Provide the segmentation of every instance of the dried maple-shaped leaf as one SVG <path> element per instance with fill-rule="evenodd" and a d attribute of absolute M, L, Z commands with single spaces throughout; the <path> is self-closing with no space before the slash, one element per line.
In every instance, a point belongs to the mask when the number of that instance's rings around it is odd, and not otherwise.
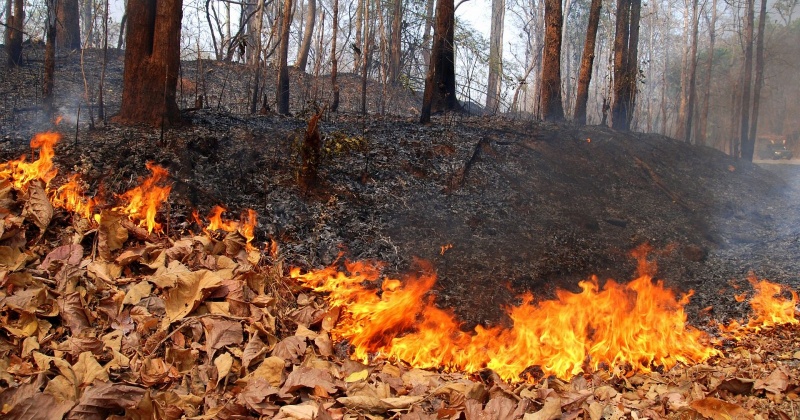
<path fill-rule="evenodd" d="M 102 365 L 100 365 L 91 352 L 82 352 L 79 356 L 78 360 L 72 368 L 75 373 L 77 381 L 76 385 L 83 386 L 88 385 L 97 380 L 104 381 L 108 381 L 108 374 Z"/>
<path fill-rule="evenodd" d="M 320 369 L 298 366 L 290 373 L 280 391 L 286 393 L 291 393 L 304 388 L 314 389 L 317 385 L 321 387 L 330 394 L 334 394 L 338 389 L 330 372 Z"/>
<path fill-rule="evenodd" d="M 28 187 L 26 200 L 22 215 L 27 218 L 43 231 L 46 229 L 52 219 L 54 211 L 49 199 L 44 189 L 44 184 L 40 181 L 36 180 L 29 183 Z"/>
<path fill-rule="evenodd" d="M 729 403 L 719 399 L 709 397 L 699 400 L 694 401 L 690 403 L 690 407 L 706 418 L 714 420 L 747 420 L 754 418 L 747 410 L 740 406 L 735 404 Z"/>
<path fill-rule="evenodd" d="M 106 261 L 111 261 L 112 257 L 112 252 L 116 250 L 121 249 L 124 243 L 128 238 L 128 230 L 122 226 L 122 220 L 126 217 L 113 211 L 105 210 L 100 215 L 101 219 L 98 229 L 98 249 L 100 257 Z"/>
<path fill-rule="evenodd" d="M 225 346 L 242 344 L 243 338 L 243 330 L 240 322 L 213 318 L 202 318 L 201 322 L 205 331 L 206 341 L 206 351 L 211 359 L 216 351 Z"/>
<path fill-rule="evenodd" d="M 278 387 L 284 383 L 285 371 L 285 363 L 284 359 L 273 356 L 267 358 L 258 366 L 256 370 L 252 372 L 250 376 L 253 380 L 264 379 L 273 386 Z"/>
<path fill-rule="evenodd" d="M 300 357 L 305 353 L 307 346 L 305 337 L 293 336 L 284 339 L 277 343 L 272 352 L 272 355 L 294 363 L 299 363 Z"/>
<path fill-rule="evenodd" d="M 279 390 L 273 386 L 263 378 L 256 378 L 248 383 L 242 392 L 237 396 L 237 400 L 244 404 L 250 409 L 264 416 L 272 417 L 276 414 L 280 407 L 269 400 L 269 397 L 278 394 Z"/>
<path fill-rule="evenodd" d="M 165 301 L 166 316 L 163 320 L 166 325 L 181 319 L 196 309 L 198 305 L 210 295 L 214 289 L 221 285 L 222 279 L 216 273 L 206 270 L 200 270 L 198 271 L 185 273 L 177 276 L 175 286 L 167 291 Z"/>
<path fill-rule="evenodd" d="M 115 412 L 121 409 L 129 409 L 137 407 L 147 390 L 136 386 L 121 383 L 105 382 L 96 382 L 91 386 L 84 390 L 78 403 L 68 414 L 67 419 L 72 420 L 103 420 L 107 418 L 110 413 Z"/>
<path fill-rule="evenodd" d="M 72 335 L 78 335 L 85 329 L 89 328 L 91 325 L 85 311 L 85 305 L 82 301 L 79 292 L 73 292 L 58 298 L 58 303 L 62 320 L 65 325 L 70 328 Z"/>
<path fill-rule="evenodd" d="M 758 379 L 753 386 L 754 389 L 761 389 L 774 394 L 779 394 L 787 389 L 789 382 L 789 374 L 788 369 L 784 366 L 780 366 L 773 370 L 765 379 Z"/>
<path fill-rule="evenodd" d="M 9 419 L 42 420 L 61 419 L 75 405 L 74 401 L 68 400 L 59 401 L 55 396 L 49 393 L 37 393 L 31 397 L 23 400 L 13 406 L 3 417 Z"/>

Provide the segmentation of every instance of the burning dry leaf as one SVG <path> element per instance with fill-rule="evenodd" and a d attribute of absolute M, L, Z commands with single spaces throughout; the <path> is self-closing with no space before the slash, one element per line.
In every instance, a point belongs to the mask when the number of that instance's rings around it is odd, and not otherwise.
<path fill-rule="evenodd" d="M 46 229 L 52 219 L 54 211 L 49 199 L 44 189 L 44 184 L 40 181 L 36 180 L 28 184 L 28 196 L 25 202 L 25 208 L 23 212 L 23 216 L 31 219 L 32 222 L 43 231 Z"/>
<path fill-rule="evenodd" d="M 181 319 L 195 310 L 200 303 L 216 288 L 221 284 L 222 280 L 216 273 L 206 270 L 200 270 L 198 271 L 185 273 L 177 276 L 175 286 L 167 291 L 165 301 L 166 316 L 164 319 L 164 324 L 169 324 Z"/>
<path fill-rule="evenodd" d="M 690 403 L 690 407 L 705 417 L 715 420 L 749 420 L 754 418 L 747 410 L 740 406 L 723 401 L 716 398 L 709 397 L 701 400 L 697 400 Z"/>

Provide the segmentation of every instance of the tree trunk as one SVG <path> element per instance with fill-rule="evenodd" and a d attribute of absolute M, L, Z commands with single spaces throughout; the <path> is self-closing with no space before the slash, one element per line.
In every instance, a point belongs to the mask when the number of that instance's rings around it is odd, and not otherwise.
<path fill-rule="evenodd" d="M 638 45 L 639 23 L 641 4 L 641 0 L 618 0 L 617 7 L 617 13 L 616 32 L 614 44 L 614 102 L 612 108 L 612 128 L 626 131 L 630 129 L 635 105 L 638 75 Z"/>
<path fill-rule="evenodd" d="M 434 32 L 431 60 L 426 79 L 420 123 L 428 123 L 432 112 L 454 110 L 458 108 L 458 102 L 456 96 L 454 53 L 454 0 L 437 0 L 436 17 L 436 24 Z"/>
<path fill-rule="evenodd" d="M 45 114 L 48 118 L 52 118 L 54 110 L 53 107 L 53 96 L 55 65 L 55 49 L 57 26 L 57 13 L 59 0 L 46 0 L 46 6 L 47 10 L 45 55 L 44 60 L 43 91 L 43 104 Z"/>
<path fill-rule="evenodd" d="M 765 64 L 764 49 L 765 24 L 767 17 L 766 9 L 767 5 L 766 0 L 761 0 L 757 38 L 755 64 L 755 78 L 753 96 L 752 121 L 750 125 L 749 135 L 749 139 L 755 147 L 759 116 L 760 104 L 760 96 L 764 81 L 764 68 Z"/>
<path fill-rule="evenodd" d="M 316 21 L 316 0 L 307 0 L 307 15 L 302 43 L 298 52 L 296 68 L 301 72 L 305 72 L 307 65 L 309 53 L 312 41 L 313 32 Z"/>
<path fill-rule="evenodd" d="M 364 21 L 363 13 L 365 0 L 358 0 L 357 4 L 355 28 L 355 38 L 354 42 L 351 46 L 353 51 L 353 67 L 354 65 L 353 74 L 359 74 L 360 70 L 360 63 L 362 60 L 361 51 L 363 47 L 362 34 L 362 30 L 364 25 L 363 21 Z"/>
<path fill-rule="evenodd" d="M 711 21 L 709 25 L 709 54 L 708 63 L 706 69 L 706 87 L 704 95 L 704 101 L 699 123 L 700 125 L 700 132 L 697 140 L 700 145 L 708 145 L 710 144 L 707 137 L 708 123 L 708 116 L 710 107 L 711 89 L 713 70 L 713 64 L 715 44 L 715 32 L 717 12 L 717 0 L 713 0 L 712 5 L 712 14 Z"/>
<path fill-rule="evenodd" d="M 176 100 L 176 88 L 178 79 L 180 60 L 180 38 L 182 11 L 182 0 L 133 0 L 128 3 L 128 13 L 129 24 L 126 38 L 125 65 L 123 77 L 123 91 L 120 111 L 116 118 L 118 122 L 131 124 L 142 123 L 155 125 L 174 124 L 179 122 L 180 115 Z"/>
<path fill-rule="evenodd" d="M 256 21 L 254 26 L 255 34 L 255 44 L 252 50 L 251 62 L 254 69 L 254 83 L 250 106 L 250 113 L 255 114 L 260 97 L 260 63 L 262 44 L 262 38 L 261 36 L 264 17 L 265 5 L 265 0 L 258 0 L 258 6 Z"/>
<path fill-rule="evenodd" d="M 366 91 L 370 62 L 372 30 L 370 25 L 371 13 L 371 0 L 362 0 L 361 3 L 365 6 L 362 12 L 363 20 L 363 32 L 361 57 L 362 61 L 361 86 L 361 113 L 366 116 L 367 110 Z"/>
<path fill-rule="evenodd" d="M 23 28 L 25 19 L 24 6 L 24 0 L 13 0 L 13 14 L 8 16 L 8 26 L 6 29 L 6 40 L 5 44 L 7 56 L 7 63 L 9 67 L 16 67 L 22 65 L 22 54 Z"/>
<path fill-rule="evenodd" d="M 692 13 L 692 24 L 691 45 L 688 58 L 689 62 L 688 75 L 688 92 L 687 111 L 685 117 L 685 132 L 683 133 L 683 140 L 688 143 L 691 142 L 695 103 L 696 101 L 696 84 L 698 35 L 699 19 L 698 0 L 693 0 Z"/>
<path fill-rule="evenodd" d="M 393 0 L 392 24 L 391 29 L 390 44 L 389 77 L 390 81 L 393 85 L 398 83 L 401 69 L 402 42 L 402 29 L 403 13 L 402 0 Z"/>
<path fill-rule="evenodd" d="M 339 20 L 339 0 L 333 0 L 333 23 L 331 53 L 331 82 L 333 93 L 333 99 L 330 108 L 331 112 L 337 112 L 339 104 L 339 87 L 337 79 L 338 75 L 337 43 Z"/>
<path fill-rule="evenodd" d="M 109 0 L 104 0 L 103 23 L 102 27 L 103 33 L 103 42 L 102 46 L 103 52 L 100 77 L 98 87 L 98 119 L 105 121 L 106 117 L 104 99 L 105 81 L 108 59 L 108 30 L 109 8 Z"/>
<path fill-rule="evenodd" d="M 545 37 L 542 64 L 541 87 L 540 105 L 542 118 L 549 121 L 559 121 L 564 119 L 561 91 L 561 48 L 563 19 L 561 5 L 561 0 L 545 0 Z"/>
<path fill-rule="evenodd" d="M 434 0 L 426 0 L 426 11 L 422 42 L 424 64 L 426 68 L 430 65 L 430 59 L 432 47 L 430 44 L 431 36 L 431 28 L 435 25 L 433 24 L 434 12 Z"/>
<path fill-rule="evenodd" d="M 504 25 L 505 0 L 492 0 L 492 8 L 490 38 L 489 67 L 487 86 L 487 94 L 485 107 L 487 111 L 494 114 L 499 110 L 502 72 L 503 37 Z"/>
<path fill-rule="evenodd" d="M 586 39 L 582 56 L 575 104 L 574 119 L 575 124 L 585 125 L 587 120 L 587 106 L 589 90 L 592 74 L 595 51 L 596 36 L 598 29 L 601 9 L 602 7 L 602 0 L 592 0 L 590 7 L 590 11 Z"/>
<path fill-rule="evenodd" d="M 124 44 L 125 37 L 127 25 L 128 15 L 128 0 L 125 0 L 125 4 L 124 11 L 122 17 L 120 21 L 120 29 L 117 46 L 118 49 L 122 49 Z"/>
<path fill-rule="evenodd" d="M 57 10 L 56 41 L 56 46 L 60 49 L 64 49 L 73 50 L 81 48 L 79 17 L 79 5 L 78 0 L 58 0 Z"/>
<path fill-rule="evenodd" d="M 88 45 L 89 37 L 91 29 L 92 29 L 94 8 L 93 1 L 83 0 L 81 10 L 81 14 L 80 21 L 82 34 L 83 38 L 87 41 L 87 47 Z"/>
<path fill-rule="evenodd" d="M 288 52 L 289 34 L 291 23 L 292 0 L 285 0 L 284 4 L 283 15 L 279 48 L 278 65 L 277 96 L 276 101 L 277 113 L 288 116 L 289 112 L 290 91 L 289 84 L 289 75 L 287 62 L 288 58 Z"/>
<path fill-rule="evenodd" d="M 741 158 L 748 161 L 752 161 L 754 153 L 754 139 L 749 138 L 750 107 L 751 103 L 750 97 L 751 93 L 753 58 L 753 35 L 754 13 L 754 0 L 746 0 L 746 8 L 744 30 L 744 62 L 742 84 L 741 112 L 740 129 L 739 135 L 741 146 Z"/>

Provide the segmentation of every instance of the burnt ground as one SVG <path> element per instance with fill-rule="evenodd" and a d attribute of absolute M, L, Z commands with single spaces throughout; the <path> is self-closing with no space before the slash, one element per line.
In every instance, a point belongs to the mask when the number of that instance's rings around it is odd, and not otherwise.
<path fill-rule="evenodd" d="M 660 136 L 619 132 L 603 127 L 580 127 L 495 117 L 438 116 L 431 125 L 419 125 L 411 113 L 418 97 L 404 91 L 386 93 L 377 86 L 371 86 L 371 110 L 386 102 L 388 112 L 401 116 L 357 115 L 357 78 L 344 75 L 345 112 L 324 117 L 320 127 L 327 152 L 320 166 L 321 184 L 316 193 L 299 190 L 296 180 L 299 146 L 306 124 L 303 99 L 325 99 L 326 82 L 308 77 L 293 90 L 295 117 L 244 115 L 250 72 L 239 64 L 184 63 L 187 80 L 199 80 L 191 71 L 201 71 L 212 109 L 184 112 L 187 125 L 164 131 L 146 127 L 125 127 L 99 122 L 90 130 L 84 112 L 75 142 L 75 100 L 84 88 L 78 54 L 60 57 L 57 90 L 66 121 L 56 128 L 66 137 L 57 147 L 58 185 L 69 173 L 80 172 L 93 191 L 122 192 L 146 174 L 145 162 L 154 161 L 168 167 L 175 187 L 163 216 L 171 232 L 193 230 L 191 211 L 197 207 L 202 215 L 214 204 L 223 204 L 235 215 L 246 207 L 259 212 L 258 242 L 275 239 L 288 266 L 317 267 L 334 262 L 341 251 L 350 259 L 374 258 L 388 262 L 390 273 L 413 271 L 416 258 L 431 261 L 439 275 L 436 300 L 440 306 L 452 308 L 468 325 L 504 322 L 499 307 L 512 303 L 524 290 L 548 298 L 556 288 L 577 289 L 577 282 L 593 275 L 625 281 L 635 276 L 635 262 L 628 254 L 639 245 L 650 244 L 659 268 L 656 276 L 680 291 L 696 290 L 689 307 L 693 317 L 710 305 L 715 319 L 746 316 L 748 308 L 733 299 L 749 273 L 798 288 L 799 218 L 794 206 L 799 196 L 800 167 L 781 165 L 758 165 L 734 160 L 710 148 L 693 146 Z M 5 160 L 27 153 L 31 134 L 51 127 L 36 109 L 41 62 L 33 61 L 20 70 L 0 69 L 0 86 L 3 98 L 0 157 Z M 122 66 L 120 54 L 112 54 L 106 89 L 110 112 L 118 106 Z M 89 82 L 99 69 L 97 57 L 85 60 Z M 453 245 L 442 255 L 442 245 Z"/>

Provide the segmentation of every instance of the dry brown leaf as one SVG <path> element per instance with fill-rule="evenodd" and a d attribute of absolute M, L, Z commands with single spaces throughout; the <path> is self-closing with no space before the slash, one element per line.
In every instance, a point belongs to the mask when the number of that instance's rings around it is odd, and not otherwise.
<path fill-rule="evenodd" d="M 36 288 L 20 289 L 16 290 L 13 295 L 5 297 L 1 302 L 8 308 L 19 311 L 24 311 L 30 313 L 38 313 L 37 309 L 47 301 L 47 293 L 44 287 L 34 287 Z"/>
<path fill-rule="evenodd" d="M 30 220 L 44 232 L 52 219 L 54 211 L 53 207 L 45 191 L 43 183 L 39 180 L 35 180 L 28 183 L 27 198 L 22 215 Z"/>
<path fill-rule="evenodd" d="M 131 286 L 127 291 L 122 302 L 123 305 L 135 305 L 139 303 L 143 298 L 149 296 L 152 290 L 152 286 L 146 281 L 143 280 Z"/>
<path fill-rule="evenodd" d="M 78 396 L 78 390 L 76 384 L 72 383 L 69 379 L 62 375 L 58 375 L 49 381 L 44 391 L 56 397 L 57 401 L 70 401 L 73 405 Z"/>
<path fill-rule="evenodd" d="M 45 392 L 35 394 L 31 397 L 23 400 L 13 406 L 10 411 L 4 414 L 4 418 L 13 419 L 38 420 L 44 420 L 61 419 L 75 404 L 75 400 L 63 400 L 59 401 L 54 395 Z"/>
<path fill-rule="evenodd" d="M 116 263 L 96 260 L 90 263 L 86 268 L 89 276 L 94 279 L 98 279 L 110 284 L 115 284 L 116 279 L 120 277 L 123 268 Z"/>
<path fill-rule="evenodd" d="M 43 262 L 39 265 L 39 269 L 49 271 L 53 268 L 52 265 L 56 262 L 63 264 L 74 265 L 79 265 L 83 257 L 83 247 L 79 244 L 72 244 L 70 245 L 63 245 L 52 250 L 45 258 Z"/>
<path fill-rule="evenodd" d="M 258 413 L 263 416 L 273 416 L 278 411 L 280 407 L 269 401 L 269 397 L 279 393 L 278 389 L 273 386 L 263 378 L 256 378 L 248 383 L 240 394 L 237 396 L 237 400 L 245 404 L 250 409 Z"/>
<path fill-rule="evenodd" d="M 544 405 L 542 409 L 534 413 L 529 413 L 524 416 L 524 420 L 552 420 L 560 417 L 562 413 L 561 406 L 561 402 L 560 398 L 554 396 L 546 398 Z"/>
<path fill-rule="evenodd" d="M 382 398 L 381 401 L 389 406 L 389 409 L 401 410 L 402 409 L 407 409 L 413 405 L 418 403 L 426 399 L 422 396 L 401 396 L 399 397 Z"/>
<path fill-rule="evenodd" d="M 295 363 L 299 363 L 300 357 L 305 353 L 307 346 L 305 338 L 297 336 L 292 336 L 284 339 L 277 343 L 272 352 L 272 355 Z"/>
<path fill-rule="evenodd" d="M 206 339 L 206 351 L 211 359 L 217 350 L 225 346 L 241 344 L 243 340 L 243 330 L 240 321 L 233 321 L 211 318 L 202 318 L 201 322 L 205 331 Z"/>
<path fill-rule="evenodd" d="M 82 300 L 79 292 L 75 292 L 64 295 L 57 299 L 62 321 L 70 330 L 73 335 L 78 335 L 84 330 L 90 327 L 90 322 L 86 314 L 85 309 L 86 306 Z"/>
<path fill-rule="evenodd" d="M 75 385 L 83 386 L 91 384 L 96 379 L 104 382 L 110 380 L 107 373 L 103 366 L 101 366 L 92 353 L 87 351 L 80 354 L 78 360 L 73 367 L 78 383 Z"/>
<path fill-rule="evenodd" d="M 116 250 L 121 249 L 123 245 L 128 238 L 128 231 L 123 227 L 121 223 L 124 216 L 109 210 L 103 210 L 100 216 L 101 217 L 98 229 L 98 251 L 101 258 L 106 261 L 112 261 L 112 252 Z"/>
<path fill-rule="evenodd" d="M 67 419 L 72 420 L 105 420 L 111 412 L 116 412 L 121 409 L 128 409 L 135 408 L 140 403 L 146 392 L 145 388 L 120 383 L 106 382 L 96 382 L 90 387 L 85 389 L 77 405 L 68 414 Z"/>
<path fill-rule="evenodd" d="M 281 358 L 273 356 L 265 359 L 251 375 L 253 380 L 262 379 L 267 381 L 271 386 L 278 387 L 283 384 L 285 375 L 285 361 Z"/>
<path fill-rule="evenodd" d="M 192 312 L 217 287 L 221 284 L 222 280 L 217 274 L 206 270 L 185 273 L 177 276 L 177 280 L 175 286 L 167 291 L 165 301 L 166 316 L 164 319 L 164 324 L 169 324 L 181 319 Z"/>
<path fill-rule="evenodd" d="M 713 420 L 747 420 L 754 418 L 747 410 L 740 406 L 735 404 L 729 403 L 719 399 L 710 397 L 691 402 L 689 406 L 702 415 Z"/>
<path fill-rule="evenodd" d="M 329 394 L 333 394 L 337 391 L 337 387 L 330 372 L 319 369 L 301 366 L 297 366 L 288 376 L 281 390 L 282 393 L 291 393 L 300 389 L 305 388 L 314 389 L 315 386 L 320 386 L 326 390 Z"/>
<path fill-rule="evenodd" d="M 18 248 L 6 246 L 0 246 L 0 269 L 10 271 L 16 271 L 24 267 L 27 257 L 24 253 L 21 252 Z"/>
<path fill-rule="evenodd" d="M 268 352 L 269 348 L 261 339 L 258 333 L 251 333 L 250 338 L 244 348 L 242 355 L 242 366 L 246 369 L 254 362 L 256 362 Z"/>
<path fill-rule="evenodd" d="M 149 387 L 154 385 L 171 383 L 174 380 L 180 377 L 179 373 L 175 367 L 167 363 L 162 358 L 145 358 L 142 362 L 140 372 L 139 371 L 142 384 Z"/>
<path fill-rule="evenodd" d="M 224 380 L 230 372 L 231 368 L 233 364 L 233 358 L 230 353 L 224 352 L 214 360 L 214 365 L 217 370 L 217 380 L 215 385 L 218 386 L 220 382 Z"/>
<path fill-rule="evenodd" d="M 283 417 L 297 420 L 315 420 L 319 410 L 318 406 L 312 402 L 306 402 L 301 404 L 282 406 L 278 412 L 286 417 Z"/>
<path fill-rule="evenodd" d="M 342 397 L 335 399 L 346 407 L 351 409 L 373 413 L 383 413 L 391 408 L 389 405 L 378 398 L 369 396 L 354 396 L 350 397 Z"/>
<path fill-rule="evenodd" d="M 788 369 L 784 366 L 779 366 L 774 370 L 765 378 L 756 380 L 753 386 L 754 389 L 761 389 L 774 394 L 779 394 L 783 392 L 787 389 L 789 382 L 789 374 Z"/>

